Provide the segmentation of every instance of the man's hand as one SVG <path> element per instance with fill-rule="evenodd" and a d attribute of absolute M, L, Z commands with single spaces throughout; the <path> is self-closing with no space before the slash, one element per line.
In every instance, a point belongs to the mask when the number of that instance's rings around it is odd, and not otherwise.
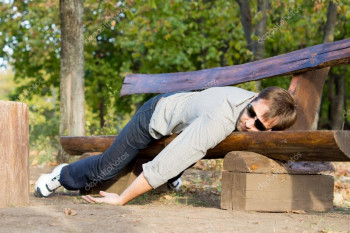
<path fill-rule="evenodd" d="M 104 197 L 100 198 L 95 198 L 89 195 L 83 196 L 82 197 L 84 200 L 90 203 L 94 203 L 95 204 L 99 203 L 103 203 L 115 205 L 123 205 L 121 201 L 121 199 L 119 195 L 114 193 L 110 193 L 102 191 L 100 191 L 100 195 Z"/>
<path fill-rule="evenodd" d="M 151 185 L 148 182 L 144 176 L 142 172 L 133 182 L 120 196 L 114 193 L 109 193 L 102 191 L 100 191 L 100 195 L 104 197 L 100 198 L 96 198 L 89 196 L 91 195 L 82 196 L 83 199 L 88 202 L 96 204 L 97 203 L 103 203 L 115 205 L 123 205 L 127 203 L 142 194 L 152 189 Z"/>

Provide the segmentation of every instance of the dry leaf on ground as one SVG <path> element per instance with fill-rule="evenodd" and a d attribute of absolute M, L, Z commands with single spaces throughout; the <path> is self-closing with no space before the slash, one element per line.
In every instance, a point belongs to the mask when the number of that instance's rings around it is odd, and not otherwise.
<path fill-rule="evenodd" d="M 164 198 L 168 200 L 170 200 L 174 198 L 169 195 L 165 195 Z"/>
<path fill-rule="evenodd" d="M 66 208 L 65 207 L 64 212 L 66 216 L 70 215 L 73 216 L 77 215 L 77 212 L 74 210 L 70 208 Z"/>

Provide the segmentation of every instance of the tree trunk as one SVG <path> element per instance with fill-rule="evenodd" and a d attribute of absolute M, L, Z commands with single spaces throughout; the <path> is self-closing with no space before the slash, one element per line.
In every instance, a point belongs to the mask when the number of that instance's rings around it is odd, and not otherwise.
<path fill-rule="evenodd" d="M 252 40 L 251 38 L 252 30 L 251 16 L 250 1 L 248 0 L 236 0 L 239 5 L 240 9 L 241 18 L 241 22 L 243 27 L 244 32 L 247 43 L 248 50 L 253 51 Z"/>
<path fill-rule="evenodd" d="M 56 102 L 56 97 L 57 93 L 56 88 L 53 84 L 52 87 L 52 105 L 53 109 L 52 113 L 52 117 L 55 118 Z"/>
<path fill-rule="evenodd" d="M 105 112 L 105 100 L 104 96 L 102 96 L 100 101 L 99 104 L 99 108 L 100 112 L 99 110 L 100 127 L 103 128 L 105 124 L 105 118 L 104 120 Z M 99 80 L 98 85 L 99 94 L 100 93 L 102 93 L 103 89 L 103 85 Z"/>
<path fill-rule="evenodd" d="M 251 11 L 249 1 L 241 0 L 236 0 L 240 7 L 241 21 L 244 31 L 248 49 L 253 52 L 254 58 L 253 60 L 260 60 L 264 58 L 265 40 L 258 40 L 253 42 L 251 38 L 252 28 L 251 15 Z M 267 16 L 266 12 L 269 6 L 269 0 L 258 0 L 257 12 L 262 14 L 262 19 L 256 23 L 255 28 L 255 34 L 258 38 L 262 38 L 266 34 L 267 20 Z M 257 91 L 261 91 L 261 80 L 255 82 Z"/>
<path fill-rule="evenodd" d="M 85 134 L 84 93 L 84 59 L 83 16 L 83 5 L 82 0 L 60 0 L 61 37 L 61 55 L 60 78 L 60 129 L 59 131 L 60 135 L 69 135 L 80 136 Z M 69 158 L 61 148 L 57 158 L 57 162 L 66 162 Z"/>
<path fill-rule="evenodd" d="M 342 125 L 342 110 L 344 105 L 345 85 L 344 75 L 337 75 L 331 70 L 329 74 L 329 81 L 328 90 L 330 103 L 329 110 L 329 117 L 331 129 L 341 129 Z M 334 41 L 334 30 L 336 25 L 337 19 L 337 5 L 332 1 L 329 2 L 327 17 L 327 21 L 324 30 L 323 43 L 328 43 Z M 315 117 L 315 122 L 318 121 L 318 114 L 316 118 Z"/>
<path fill-rule="evenodd" d="M 329 117 L 330 121 L 331 129 L 340 129 L 342 128 L 343 118 L 343 113 L 342 111 L 344 107 L 345 85 L 345 80 L 342 75 L 337 75 L 331 70 L 329 77 L 329 97 L 330 101 L 329 112 Z"/>
<path fill-rule="evenodd" d="M 261 11 L 262 16 L 261 20 L 256 23 L 255 28 L 255 34 L 258 38 L 262 38 L 266 33 L 267 21 L 267 16 L 266 11 L 268 10 L 269 4 L 269 0 L 258 0 L 258 11 L 256 12 L 260 13 Z M 257 40 L 259 41 L 254 41 L 253 51 L 254 55 L 254 60 L 260 60 L 264 58 L 265 40 Z M 256 86 L 256 90 L 259 91 L 261 90 L 261 80 L 255 82 Z"/>
<path fill-rule="evenodd" d="M 334 30 L 337 20 L 337 5 L 331 0 L 329 3 L 327 14 L 327 21 L 324 30 L 323 43 L 328 43 L 333 42 L 334 38 Z"/>

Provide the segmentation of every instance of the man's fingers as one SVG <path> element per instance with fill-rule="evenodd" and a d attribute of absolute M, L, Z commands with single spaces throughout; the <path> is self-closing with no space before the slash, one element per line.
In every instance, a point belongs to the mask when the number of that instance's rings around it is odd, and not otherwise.
<path fill-rule="evenodd" d="M 101 191 L 98 193 L 102 196 L 106 196 L 110 193 L 102 191 Z"/>
<path fill-rule="evenodd" d="M 94 201 L 90 198 L 92 197 L 88 195 L 86 196 L 82 196 L 82 198 L 86 201 L 90 203 L 95 203 L 95 201 Z"/>
<path fill-rule="evenodd" d="M 85 195 L 87 196 L 82 196 L 82 198 L 86 201 L 90 203 L 99 203 L 100 201 L 98 199 L 94 198 L 89 195 Z"/>
<path fill-rule="evenodd" d="M 83 196 L 82 197 L 84 200 L 90 203 L 96 204 L 97 203 L 101 203 L 112 204 L 116 205 L 118 202 L 119 195 L 113 193 L 109 193 L 102 191 L 100 191 L 100 194 L 105 197 L 101 198 L 95 198 L 89 195 Z"/>
<path fill-rule="evenodd" d="M 104 197 L 109 197 L 107 196 L 111 197 L 111 196 L 115 197 L 119 197 L 119 195 L 115 193 L 111 193 L 103 191 L 100 191 L 99 194 Z"/>
<path fill-rule="evenodd" d="M 86 196 L 82 196 L 83 199 L 87 202 L 91 203 L 92 201 L 88 198 Z"/>

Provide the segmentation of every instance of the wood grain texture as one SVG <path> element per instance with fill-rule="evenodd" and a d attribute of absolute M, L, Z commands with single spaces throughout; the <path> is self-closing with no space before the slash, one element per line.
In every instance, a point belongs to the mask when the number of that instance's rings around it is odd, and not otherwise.
<path fill-rule="evenodd" d="M 295 101 L 298 106 L 297 109 L 298 113 L 297 116 L 297 120 L 292 127 L 287 130 L 308 130 L 312 129 L 312 126 L 319 107 L 322 95 L 323 89 L 324 84 L 328 74 L 330 67 L 321 69 L 307 72 L 300 74 L 294 75 L 290 84 L 289 91 L 292 95 Z"/>
<path fill-rule="evenodd" d="M 0 208 L 2 207 L 21 206 L 29 204 L 29 135 L 28 114 L 29 110 L 27 105 L 19 102 L 5 101 L 0 101 L 0 178 Z"/>
<path fill-rule="evenodd" d="M 223 170 L 222 173 L 222 178 L 221 182 L 222 186 L 221 197 L 221 209 L 233 210 L 232 201 L 233 177 L 233 173 L 228 171 Z"/>
<path fill-rule="evenodd" d="M 316 131 L 308 130 L 295 130 L 293 131 L 259 132 L 234 132 L 214 148 L 209 150 L 204 159 L 222 158 L 228 153 L 232 151 L 250 151 L 265 155 L 267 157 L 283 161 L 287 161 L 298 153 L 301 154 L 299 161 L 350 161 L 350 149 L 349 147 L 350 131 L 342 131 L 320 130 Z M 79 155 L 86 152 L 103 151 L 107 150 L 116 136 L 112 136 L 74 137 L 64 136 L 60 138 L 63 149 L 68 153 L 72 155 Z M 140 152 L 138 158 L 153 158 L 178 135 L 174 135 L 160 139 L 146 149 Z"/>
<path fill-rule="evenodd" d="M 328 162 L 311 162 L 299 161 L 299 157 L 302 154 L 296 154 L 288 161 L 284 162 L 276 160 L 271 159 L 263 155 L 254 152 L 244 151 L 232 151 L 225 156 L 223 164 L 223 170 L 234 172 L 247 173 L 272 174 L 317 174 L 334 172 L 334 167 Z"/>
<path fill-rule="evenodd" d="M 224 86 L 237 84 L 266 78 L 292 74 L 302 73 L 308 71 L 337 65 L 350 63 L 350 39 L 346 39 L 331 43 L 318 45 L 295 51 L 285 54 L 245 64 L 207 69 L 188 72 L 168 73 L 158 74 L 130 74 L 125 77 L 121 92 L 121 96 L 139 93 L 166 93 L 170 92 L 198 90 L 215 86 Z"/>
<path fill-rule="evenodd" d="M 231 193 L 231 201 L 227 195 L 222 197 L 221 202 L 221 206 L 226 209 L 230 209 L 230 205 L 233 210 L 263 211 L 274 212 L 280 212 L 296 210 L 315 211 L 327 211 L 333 207 L 333 193 L 334 181 L 332 176 L 324 175 L 302 175 L 280 174 L 266 174 L 240 173 L 224 171 L 223 177 L 229 177 L 232 181 L 231 185 L 227 182 L 223 183 L 222 192 L 227 194 Z"/>

